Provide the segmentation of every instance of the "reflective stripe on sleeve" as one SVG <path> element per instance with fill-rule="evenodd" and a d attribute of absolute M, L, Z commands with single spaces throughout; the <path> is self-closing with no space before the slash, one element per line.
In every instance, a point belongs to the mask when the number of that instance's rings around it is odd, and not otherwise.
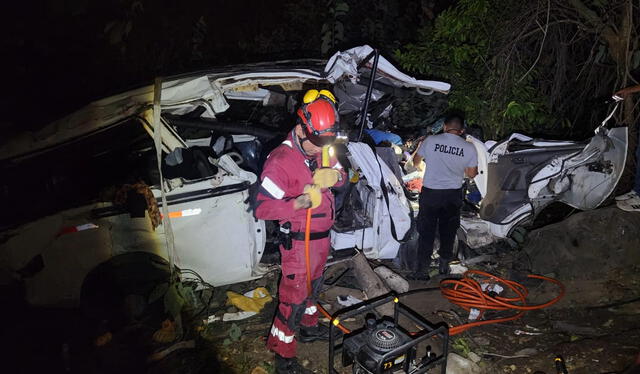
<path fill-rule="evenodd" d="M 188 217 L 189 216 L 199 215 L 202 211 L 200 208 L 195 208 L 193 209 L 186 209 L 181 211 L 169 212 L 169 217 L 172 218 Z"/>
<path fill-rule="evenodd" d="M 272 326 L 271 330 L 271 334 L 279 340 L 285 343 L 286 344 L 292 343 L 295 336 L 291 335 L 287 335 L 276 327 Z"/>
<path fill-rule="evenodd" d="M 266 191 L 273 197 L 276 199 L 282 199 L 284 196 L 284 191 L 275 184 L 272 180 L 267 177 L 265 177 L 261 183 L 261 187 Z"/>

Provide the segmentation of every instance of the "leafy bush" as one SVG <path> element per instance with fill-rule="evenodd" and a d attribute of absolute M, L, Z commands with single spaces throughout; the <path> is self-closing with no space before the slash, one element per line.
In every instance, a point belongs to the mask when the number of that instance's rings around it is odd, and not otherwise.
<path fill-rule="evenodd" d="M 561 119 L 552 117 L 550 106 L 534 83 L 538 73 L 536 66 L 528 72 L 529 66 L 502 57 L 499 47 L 503 47 L 505 28 L 516 15 L 523 12 L 525 2 L 477 0 L 461 0 L 453 7 L 441 13 L 433 24 L 422 29 L 418 42 L 407 45 L 404 49 L 396 51 L 396 56 L 404 68 L 423 75 L 438 77 L 453 84 L 449 99 L 450 106 L 465 111 L 469 121 L 483 126 L 489 136 L 499 136 L 516 131 L 527 132 L 536 131 L 562 123 Z"/>

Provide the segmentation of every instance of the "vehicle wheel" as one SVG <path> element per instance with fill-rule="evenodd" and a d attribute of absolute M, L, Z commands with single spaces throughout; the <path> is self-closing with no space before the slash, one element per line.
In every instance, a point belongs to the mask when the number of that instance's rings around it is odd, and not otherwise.
<path fill-rule="evenodd" d="M 133 252 L 119 255 L 108 260 L 95 267 L 85 278 L 81 289 L 80 304 L 84 315 L 91 321 L 98 321 L 102 324 L 108 323 L 112 329 L 117 329 L 144 315 L 148 314 L 152 305 L 148 304 L 148 297 L 158 284 L 168 282 L 170 277 L 169 265 L 167 261 L 155 254 L 143 252 Z"/>

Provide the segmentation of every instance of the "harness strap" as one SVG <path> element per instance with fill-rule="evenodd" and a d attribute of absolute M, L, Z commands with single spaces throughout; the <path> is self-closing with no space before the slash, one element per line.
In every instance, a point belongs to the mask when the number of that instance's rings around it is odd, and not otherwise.
<path fill-rule="evenodd" d="M 310 233 L 310 240 L 316 240 L 323 239 L 329 237 L 330 233 L 330 229 L 326 231 L 322 232 L 314 232 Z M 304 241 L 305 237 L 305 233 L 303 232 L 291 232 L 291 237 L 293 240 Z"/>

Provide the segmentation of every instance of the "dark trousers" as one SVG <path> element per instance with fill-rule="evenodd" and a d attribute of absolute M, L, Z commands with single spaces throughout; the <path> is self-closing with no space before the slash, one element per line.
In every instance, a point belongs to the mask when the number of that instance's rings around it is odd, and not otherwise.
<path fill-rule="evenodd" d="M 460 210 L 462 206 L 462 194 L 461 189 L 431 189 L 423 187 L 421 191 L 419 203 L 418 227 L 419 239 L 417 270 L 421 271 L 425 271 L 429 265 L 433 250 L 434 242 L 437 231 L 439 234 L 440 243 L 439 256 L 444 260 L 451 260 L 453 256 L 453 248 L 457 230 L 460 225 Z"/>

